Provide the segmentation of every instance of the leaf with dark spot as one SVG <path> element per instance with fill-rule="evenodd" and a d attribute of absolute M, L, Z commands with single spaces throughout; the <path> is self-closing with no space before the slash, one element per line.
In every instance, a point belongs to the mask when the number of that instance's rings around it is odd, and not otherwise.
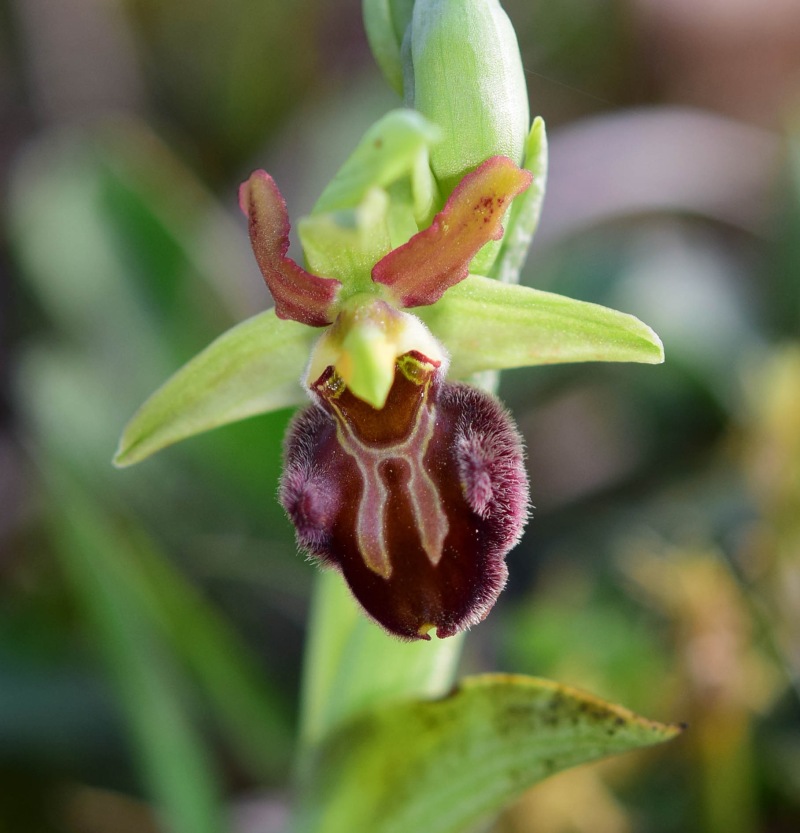
<path fill-rule="evenodd" d="M 305 763 L 302 808 L 297 829 L 301 833 L 349 833 L 354 830 L 375 833 L 405 833 L 409 831 L 452 833 L 469 829 L 545 777 L 575 765 L 669 740 L 680 734 L 680 727 L 647 720 L 621 707 L 553 682 L 516 675 L 489 675 L 465 679 L 455 691 L 441 700 L 393 704 L 367 714 L 333 733 Z"/>

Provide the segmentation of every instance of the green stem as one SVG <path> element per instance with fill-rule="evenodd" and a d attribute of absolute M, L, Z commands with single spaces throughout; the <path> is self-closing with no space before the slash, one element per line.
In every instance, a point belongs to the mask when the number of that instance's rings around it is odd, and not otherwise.
<path fill-rule="evenodd" d="M 388 635 L 360 611 L 340 575 L 333 571 L 325 571 L 318 576 L 312 605 L 302 694 L 300 735 L 301 755 L 316 744 L 335 727 L 364 710 L 392 699 L 431 698 L 445 694 L 452 686 L 463 642 L 463 634 L 448 638 L 408 643 Z"/>

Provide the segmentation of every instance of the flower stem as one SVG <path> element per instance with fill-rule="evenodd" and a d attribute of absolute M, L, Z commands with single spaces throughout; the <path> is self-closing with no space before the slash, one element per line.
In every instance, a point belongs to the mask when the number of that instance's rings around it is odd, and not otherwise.
<path fill-rule="evenodd" d="M 392 699 L 429 698 L 443 695 L 452 686 L 463 642 L 463 634 L 448 638 L 407 643 L 388 635 L 360 611 L 341 577 L 335 571 L 325 571 L 317 577 L 310 619 L 302 695 L 300 736 L 301 754 L 316 744 L 335 727 L 366 709 Z"/>

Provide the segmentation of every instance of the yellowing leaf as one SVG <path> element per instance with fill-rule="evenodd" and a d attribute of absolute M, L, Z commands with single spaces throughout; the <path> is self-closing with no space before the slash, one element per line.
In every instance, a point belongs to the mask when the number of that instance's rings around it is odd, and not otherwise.
<path fill-rule="evenodd" d="M 514 675 L 487 675 L 464 680 L 454 693 L 440 700 L 392 704 L 358 718 L 328 738 L 308 765 L 297 829 L 301 833 L 350 833 L 358 830 L 373 833 L 404 833 L 421 830 L 427 833 L 457 833 L 472 826 L 540 780 L 567 767 L 672 739 L 681 728 L 646 720 L 625 709 L 551 681 Z"/>

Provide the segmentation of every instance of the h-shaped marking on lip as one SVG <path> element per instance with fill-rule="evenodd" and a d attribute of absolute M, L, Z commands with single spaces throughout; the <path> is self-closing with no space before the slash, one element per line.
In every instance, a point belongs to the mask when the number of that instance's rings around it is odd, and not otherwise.
<path fill-rule="evenodd" d="M 423 401 L 416 414 L 408 436 L 400 442 L 378 448 L 372 448 L 359 439 L 336 403 L 331 403 L 336 414 L 338 440 L 343 450 L 355 460 L 360 473 L 363 486 L 357 513 L 356 530 L 357 544 L 362 558 L 369 569 L 386 579 L 390 578 L 393 569 L 386 541 L 385 516 L 388 503 L 388 491 L 380 470 L 382 464 L 391 460 L 402 460 L 408 467 L 410 474 L 406 487 L 411 503 L 412 511 L 423 549 L 434 566 L 440 561 L 449 526 L 448 519 L 442 508 L 440 494 L 423 463 L 425 455 L 436 426 L 436 408 Z"/>

